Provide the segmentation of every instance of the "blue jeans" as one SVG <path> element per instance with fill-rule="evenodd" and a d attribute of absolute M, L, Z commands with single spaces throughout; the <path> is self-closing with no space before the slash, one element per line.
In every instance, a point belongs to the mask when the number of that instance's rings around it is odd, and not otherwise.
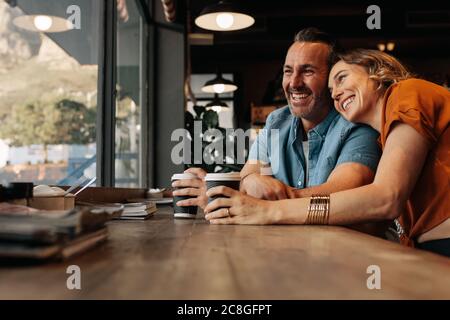
<path fill-rule="evenodd" d="M 417 248 L 433 252 L 442 255 L 449 257 L 450 257 L 450 238 L 444 238 L 446 239 L 441 239 L 428 241 L 421 243 L 416 243 Z"/>

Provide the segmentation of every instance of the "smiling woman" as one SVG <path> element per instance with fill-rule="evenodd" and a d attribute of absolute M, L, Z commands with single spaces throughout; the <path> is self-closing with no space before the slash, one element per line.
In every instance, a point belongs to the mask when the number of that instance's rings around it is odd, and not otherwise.
<path fill-rule="evenodd" d="M 348 121 L 370 124 L 377 111 L 372 107 L 382 100 L 381 99 L 387 88 L 394 83 L 411 78 L 412 75 L 399 61 L 385 53 L 373 50 L 354 50 L 354 51 L 341 55 L 340 60 L 335 65 L 330 73 L 329 80 L 329 88 L 336 108 Z"/>
<path fill-rule="evenodd" d="M 342 55 L 330 72 L 329 85 L 336 109 L 350 121 L 368 124 L 379 132 L 383 153 L 374 183 L 383 187 L 391 185 L 391 196 L 395 198 L 392 202 L 397 206 L 394 218 L 399 217 L 397 224 L 402 242 L 409 245 L 430 248 L 428 242 L 433 241 L 431 248 L 450 256 L 450 211 L 448 202 L 450 162 L 448 151 L 450 147 L 450 133 L 448 129 L 450 121 L 450 93 L 444 88 L 430 82 L 413 78 L 403 65 L 392 56 L 379 51 L 359 49 Z M 384 170 L 393 177 L 383 177 Z M 409 178 L 403 178 L 399 175 L 409 175 Z M 400 167 L 395 167 L 396 161 Z"/>

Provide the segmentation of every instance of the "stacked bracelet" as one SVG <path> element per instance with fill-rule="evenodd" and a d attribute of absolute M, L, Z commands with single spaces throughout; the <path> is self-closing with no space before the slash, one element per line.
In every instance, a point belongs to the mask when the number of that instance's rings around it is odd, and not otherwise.
<path fill-rule="evenodd" d="M 310 200 L 307 219 L 305 224 L 317 224 L 324 225 L 328 224 L 329 219 L 330 205 L 330 195 L 313 195 Z"/>

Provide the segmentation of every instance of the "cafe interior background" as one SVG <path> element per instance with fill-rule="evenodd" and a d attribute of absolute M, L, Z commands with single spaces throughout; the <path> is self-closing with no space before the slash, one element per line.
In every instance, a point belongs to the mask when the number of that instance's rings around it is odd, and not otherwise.
<path fill-rule="evenodd" d="M 201 28 L 195 21 L 206 7 L 219 3 L 214 0 L 46 0 L 0 0 L 0 184 L 6 185 L 13 181 L 25 181 L 37 184 L 71 185 L 81 177 L 97 177 L 96 186 L 136 187 L 168 187 L 172 173 L 183 171 L 184 165 L 171 162 L 171 152 L 177 141 L 170 141 L 174 129 L 190 128 L 199 111 L 207 127 L 254 129 L 250 141 L 263 125 L 268 112 L 286 104 L 281 87 L 282 66 L 285 54 L 296 32 L 305 27 L 313 26 L 333 34 L 344 48 L 364 47 L 386 51 L 403 61 L 420 77 L 448 87 L 450 79 L 450 23 L 448 5 L 443 2 L 377 2 L 381 10 L 381 29 L 369 30 L 367 24 L 369 1 L 234 1 L 254 19 L 254 23 L 245 29 L 229 31 L 231 27 L 223 26 L 217 31 Z M 206 167 L 210 170 L 239 170 L 236 159 L 225 155 L 225 164 Z M 224 78 L 235 91 L 223 92 L 228 86 L 217 86 L 205 93 L 205 83 Z"/>

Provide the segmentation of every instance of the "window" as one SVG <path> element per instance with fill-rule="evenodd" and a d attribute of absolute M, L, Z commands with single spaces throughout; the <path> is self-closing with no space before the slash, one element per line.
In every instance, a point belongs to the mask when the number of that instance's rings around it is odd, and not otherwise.
<path fill-rule="evenodd" d="M 139 179 L 142 175 L 140 169 L 142 125 L 142 120 L 143 92 L 145 92 L 145 82 L 141 76 L 144 71 L 143 62 L 143 57 L 148 58 L 145 49 L 143 31 L 143 26 L 144 22 L 136 5 L 136 1 L 122 1 L 122 5 L 118 3 L 118 8 L 122 8 L 117 15 L 117 69 L 115 135 L 115 185 L 122 187 L 136 187 L 140 186 Z"/>
<path fill-rule="evenodd" d="M 83 175 L 88 178 L 95 176 L 96 150 L 96 129 L 99 34 L 99 22 L 101 1 L 52 0 L 42 1 L 23 0 L 19 1 L 0 1 L 0 185 L 13 181 L 31 181 L 37 184 L 71 184 Z"/>

